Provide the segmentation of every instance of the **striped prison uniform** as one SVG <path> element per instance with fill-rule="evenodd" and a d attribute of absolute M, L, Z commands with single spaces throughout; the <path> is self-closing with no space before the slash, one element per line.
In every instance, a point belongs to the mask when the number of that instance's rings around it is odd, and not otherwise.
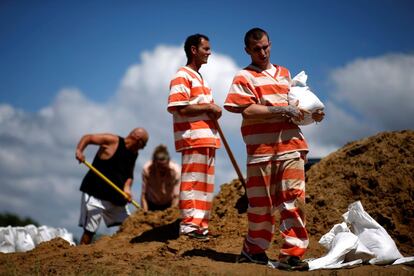
<path fill-rule="evenodd" d="M 306 141 L 299 127 L 285 119 L 269 118 L 265 119 L 255 118 L 243 118 L 241 130 L 247 153 L 247 196 L 249 200 L 248 216 L 249 228 L 244 244 L 244 250 L 248 253 L 252 254 L 264 252 L 269 246 L 273 235 L 275 221 L 274 214 L 277 209 L 281 215 L 279 231 L 284 239 L 284 243 L 280 251 L 280 257 L 288 255 L 301 257 L 305 252 L 309 242 L 305 226 L 303 206 L 305 198 L 304 157 L 308 150 Z M 224 107 L 231 112 L 238 112 L 252 104 L 258 104 L 266 106 L 287 106 L 291 80 L 289 71 L 282 66 L 272 65 L 271 69 L 265 71 L 251 65 L 236 73 L 226 99 Z"/>
<path fill-rule="evenodd" d="M 186 66 L 179 69 L 171 81 L 170 86 L 170 92 L 168 100 L 168 110 L 173 116 L 173 124 L 175 144 L 176 151 L 182 153 L 182 168 L 180 190 L 180 200 L 179 204 L 181 213 L 180 233 L 188 233 L 195 230 L 199 230 L 204 233 L 208 233 L 208 224 L 213 197 L 214 185 L 214 172 L 215 150 L 220 147 L 220 142 L 217 130 L 213 121 L 205 114 L 194 116 L 182 116 L 177 111 L 177 107 L 197 104 L 210 103 L 214 103 L 210 89 L 207 83 L 199 73 Z"/>

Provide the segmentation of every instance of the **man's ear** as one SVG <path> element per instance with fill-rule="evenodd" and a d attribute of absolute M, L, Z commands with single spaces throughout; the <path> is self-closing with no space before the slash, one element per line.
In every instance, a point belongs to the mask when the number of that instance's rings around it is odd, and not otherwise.
<path fill-rule="evenodd" d="M 193 55 L 196 55 L 197 51 L 197 47 L 195 46 L 191 46 L 191 51 Z"/>
<path fill-rule="evenodd" d="M 244 49 L 247 54 L 250 55 L 250 53 L 247 47 L 244 48 Z"/>

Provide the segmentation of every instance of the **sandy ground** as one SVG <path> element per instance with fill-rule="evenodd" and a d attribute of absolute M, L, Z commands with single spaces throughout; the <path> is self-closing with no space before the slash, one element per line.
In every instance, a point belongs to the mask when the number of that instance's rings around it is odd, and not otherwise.
<path fill-rule="evenodd" d="M 205 242 L 195 241 L 183 236 L 178 236 L 179 211 L 175 209 L 153 212 L 137 211 L 129 217 L 115 235 L 102 237 L 91 245 L 71 246 L 62 239 L 56 239 L 42 244 L 33 250 L 25 253 L 0 254 L 0 275 L 287 275 L 414 275 L 414 267 L 405 265 L 387 266 L 362 265 L 345 269 L 302 272 L 291 272 L 281 271 L 254 264 L 237 264 L 235 261 L 240 252 L 247 225 L 246 213 L 241 213 L 240 203 L 244 190 L 238 180 L 223 184 L 213 203 L 213 212 L 210 225 L 211 239 Z M 310 247 L 304 258 L 317 258 L 323 256 L 326 250 L 317 243 L 321 236 L 330 230 L 334 224 L 342 222 L 341 215 L 347 211 L 347 205 L 359 199 L 368 213 L 387 230 L 404 256 L 414 256 L 414 200 L 414 131 L 408 131 L 383 133 L 349 144 L 326 157 L 307 172 L 307 207 L 308 229 L 311 236 Z M 281 239 L 277 233 L 268 253 L 269 257 L 277 259 Z"/>

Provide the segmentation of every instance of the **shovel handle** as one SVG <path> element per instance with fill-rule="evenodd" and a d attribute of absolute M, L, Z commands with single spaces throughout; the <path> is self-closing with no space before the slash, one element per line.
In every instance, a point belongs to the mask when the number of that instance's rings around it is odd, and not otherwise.
<path fill-rule="evenodd" d="M 219 133 L 221 139 L 223 143 L 227 153 L 234 168 L 238 176 L 239 180 L 242 184 L 245 189 L 246 187 L 245 180 L 238 165 L 230 148 L 229 144 L 228 144 L 223 132 L 217 120 L 215 120 L 215 125 Z"/>
<path fill-rule="evenodd" d="M 128 198 L 127 194 L 123 191 L 110 180 L 98 170 L 91 164 L 85 160 L 85 161 L 82 162 L 97 175 L 113 188 L 122 195 L 123 195 L 125 199 L 129 199 Z M 140 209 L 140 207 L 138 203 L 134 200 L 131 201 L 131 202 L 136 208 Z"/>

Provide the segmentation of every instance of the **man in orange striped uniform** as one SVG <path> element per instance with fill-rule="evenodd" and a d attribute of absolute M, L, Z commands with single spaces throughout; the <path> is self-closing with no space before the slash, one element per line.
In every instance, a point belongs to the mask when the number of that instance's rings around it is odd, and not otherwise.
<path fill-rule="evenodd" d="M 185 42 L 184 48 L 187 58 L 187 64 L 179 69 L 170 82 L 170 92 L 168 100 L 168 110 L 173 116 L 173 125 L 176 151 L 182 153 L 182 164 L 179 205 L 181 213 L 180 234 L 184 234 L 197 239 L 207 240 L 208 228 L 214 188 L 214 174 L 215 150 L 220 147 L 220 140 L 214 123 L 221 115 L 221 108 L 214 103 L 209 85 L 199 72 L 200 66 L 206 63 L 211 52 L 208 36 L 197 34 L 188 37 Z"/>
<path fill-rule="evenodd" d="M 251 64 L 235 75 L 224 106 L 229 112 L 242 113 L 243 117 L 241 130 L 247 151 L 247 196 L 249 201 L 248 216 L 249 226 L 240 257 L 238 262 L 252 262 L 287 269 L 307 269 L 307 264 L 299 259 L 304 255 L 308 243 L 308 236 L 305 226 L 305 219 L 303 209 L 305 198 L 305 186 L 304 167 L 308 146 L 302 133 L 298 126 L 292 123 L 292 119 L 302 119 L 306 110 L 298 109 L 297 104 L 289 105 L 288 100 L 291 78 L 289 71 L 284 67 L 270 63 L 270 55 L 271 45 L 268 34 L 260 28 L 253 28 L 245 34 L 245 51 L 251 58 Z M 284 240 L 279 256 L 280 262 L 270 262 L 265 252 L 269 245 L 273 236 L 275 220 L 274 215 L 277 210 L 281 214 L 279 230 Z M 316 121 L 321 121 L 325 115 L 321 112 L 311 115 Z"/>

